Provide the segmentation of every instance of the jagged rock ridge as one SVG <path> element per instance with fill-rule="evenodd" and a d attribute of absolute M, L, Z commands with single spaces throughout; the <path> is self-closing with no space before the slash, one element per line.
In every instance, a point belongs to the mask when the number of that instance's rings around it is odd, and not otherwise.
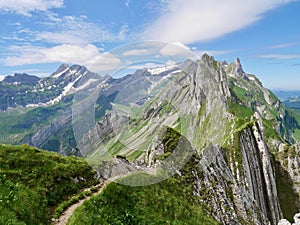
<path fill-rule="evenodd" d="M 23 139 L 30 144 L 49 146 L 57 136 L 71 138 L 55 145 L 62 153 L 66 153 L 64 143 L 70 143 L 75 138 L 69 135 L 72 130 L 71 113 L 72 95 L 80 91 L 83 97 L 91 95 L 95 88 L 100 88 L 99 97 L 92 105 L 97 121 L 93 127 L 86 127 L 86 121 L 74 120 L 82 130 L 80 146 L 72 145 L 73 149 L 80 147 L 81 152 L 88 160 L 103 157 L 103 150 L 108 148 L 112 154 L 106 155 L 108 163 L 104 162 L 105 172 L 102 176 L 107 178 L 117 175 L 122 171 L 124 176 L 139 167 L 144 171 L 158 168 L 165 163 L 161 161 L 171 154 L 164 148 L 163 127 L 168 127 L 184 136 L 192 147 L 198 160 L 194 172 L 194 194 L 211 209 L 210 213 L 219 221 L 225 224 L 277 224 L 283 216 L 282 201 L 278 196 L 277 171 L 272 152 L 284 153 L 288 141 L 290 145 L 297 142 L 289 130 L 297 125 L 281 103 L 271 92 L 264 88 L 257 78 L 244 72 L 239 59 L 230 65 L 215 61 L 213 57 L 205 55 L 198 61 L 188 60 L 176 67 L 151 70 L 145 69 L 118 79 L 107 77 L 101 77 L 88 71 L 84 67 L 63 65 L 48 78 L 38 82 L 39 88 L 52 87 L 59 87 L 61 91 L 53 98 L 44 100 L 44 108 L 50 103 L 54 106 L 64 103 L 59 116 L 55 116 L 45 124 Z M 296 183 L 298 176 L 294 168 L 299 161 L 296 147 L 296 154 L 289 154 L 288 158 L 280 157 L 275 159 L 289 174 L 295 184 L 293 188 L 298 191 Z M 77 115 L 88 113 L 91 105 L 79 109 Z M 119 141 L 116 135 L 120 130 L 124 134 Z M 39 109 L 41 103 L 32 103 L 32 107 Z M 132 115 L 133 109 L 139 109 L 139 115 Z M 163 131 L 153 134 L 149 131 L 160 129 Z M 36 85 L 30 89 L 32 93 L 38 89 Z M 125 129 L 117 125 L 126 123 Z M 175 167 L 175 172 L 180 174 L 180 170 Z M 142 145 L 148 140 L 152 141 L 146 145 Z M 0 82 L 1 86 L 9 82 Z"/>
<path fill-rule="evenodd" d="M 138 124 L 141 128 L 130 134 L 131 126 L 125 128 L 130 135 L 123 140 L 114 139 L 113 131 L 117 129 L 111 125 L 116 122 L 117 109 L 105 115 L 105 119 L 99 121 L 93 129 L 83 136 L 81 146 L 88 159 L 102 158 L 106 148 L 115 153 L 110 156 L 104 155 L 114 162 L 120 161 L 111 156 L 116 155 L 128 159 L 130 165 L 137 164 L 145 169 L 158 167 L 162 164 L 157 158 L 164 156 L 165 152 L 162 148 L 162 138 L 151 134 L 151 138 L 154 140 L 147 150 L 142 151 L 142 143 L 137 141 L 149 136 L 146 130 L 153 130 L 153 124 L 147 124 L 147 120 L 155 121 L 158 117 L 160 121 L 156 126 L 164 124 L 180 133 L 186 137 L 200 157 L 198 164 L 199 170 L 194 172 L 194 194 L 198 196 L 200 200 L 210 206 L 212 215 L 223 224 L 277 224 L 283 216 L 279 200 L 273 159 L 268 144 L 274 139 L 264 135 L 265 119 L 274 120 L 274 127 L 269 129 L 276 130 L 279 123 L 282 130 L 278 132 L 278 136 L 283 138 L 288 136 L 291 141 L 295 141 L 289 132 L 285 118 L 286 111 L 277 98 L 264 88 L 255 76 L 246 74 L 243 70 L 239 60 L 229 66 L 215 61 L 213 57 L 204 54 L 201 60 L 195 62 L 188 60 L 179 66 L 183 71 L 173 74 L 175 85 L 165 85 L 158 98 L 153 97 L 147 105 Z M 174 107 L 161 114 L 165 106 L 165 98 Z M 130 117 L 119 115 L 120 124 L 127 120 L 130 125 Z M 184 127 L 178 127 L 178 115 L 185 115 L 180 119 L 187 120 L 181 123 Z M 112 163 L 111 171 L 118 171 L 118 163 Z M 138 149 L 142 153 L 134 155 Z M 249 102 L 247 98 L 252 98 L 253 102 Z M 117 140 L 124 146 L 117 145 Z M 129 171 L 134 170 L 134 165 Z M 102 137 L 108 137 L 105 141 Z M 106 132 L 110 133 L 109 138 Z M 117 146 L 116 150 L 113 146 Z"/>

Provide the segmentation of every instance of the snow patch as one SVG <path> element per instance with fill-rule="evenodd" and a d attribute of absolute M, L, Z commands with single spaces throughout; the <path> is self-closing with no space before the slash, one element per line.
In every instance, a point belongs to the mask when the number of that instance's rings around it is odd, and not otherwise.
<path fill-rule="evenodd" d="M 84 89 L 89 86 L 93 83 L 99 80 L 97 79 L 90 79 L 82 85 L 80 87 L 76 88 L 76 92 L 77 91 Z"/>
<path fill-rule="evenodd" d="M 0 74 L 0 81 L 3 81 L 5 78 L 5 76 L 1 76 Z"/>
<path fill-rule="evenodd" d="M 63 71 L 53 75 L 52 77 L 54 78 L 58 78 L 59 77 L 63 74 L 68 70 L 70 69 L 68 68 L 67 68 Z"/>
<path fill-rule="evenodd" d="M 174 65 L 169 65 L 171 66 L 166 66 L 162 67 L 150 68 L 146 70 L 152 75 L 157 75 L 162 73 L 173 69 L 177 67 Z"/>
<path fill-rule="evenodd" d="M 65 87 L 64 88 L 64 89 L 61 95 L 60 95 L 54 99 L 49 101 L 45 103 L 33 104 L 29 104 L 25 106 L 28 107 L 36 107 L 41 106 L 54 105 L 55 103 L 59 103 L 63 97 L 72 92 L 73 85 L 82 77 L 78 77 L 78 78 L 74 80 L 74 81 L 70 83 Z"/>
<path fill-rule="evenodd" d="M 79 77 L 76 79 L 72 82 L 71 82 L 66 86 L 65 86 L 63 91 L 61 95 L 60 95 L 54 99 L 44 104 L 50 104 L 52 105 L 59 102 L 60 100 L 70 92 L 73 86 L 81 77 Z"/>

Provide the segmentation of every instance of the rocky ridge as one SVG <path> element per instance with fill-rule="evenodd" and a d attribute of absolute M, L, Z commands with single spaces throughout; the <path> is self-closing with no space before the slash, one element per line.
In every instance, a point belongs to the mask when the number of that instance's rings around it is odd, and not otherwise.
<path fill-rule="evenodd" d="M 299 193 L 299 145 L 290 130 L 298 126 L 294 118 L 288 112 L 283 105 L 269 90 L 265 89 L 256 77 L 244 72 L 239 59 L 231 64 L 218 62 L 211 56 L 203 55 L 202 59 L 197 61 L 188 60 L 176 67 L 151 70 L 145 69 L 118 79 L 107 77 L 100 77 L 88 71 L 84 67 L 63 65 L 48 78 L 38 82 L 39 88 L 44 88 L 51 83 L 52 87 L 60 87 L 60 91 L 51 100 L 45 99 L 43 103 L 30 103 L 32 107 L 64 104 L 59 114 L 54 116 L 45 124 L 24 139 L 29 144 L 50 146 L 48 142 L 59 135 L 70 138 L 55 145 L 65 155 L 64 143 L 70 143 L 75 137 L 66 135 L 72 132 L 72 125 L 79 127 L 81 134 L 78 147 L 74 144 L 71 148 L 79 148 L 90 164 L 96 163 L 95 168 L 102 171 L 101 176 L 107 179 L 114 176 L 125 175 L 137 170 L 155 173 L 158 168 L 178 163 L 169 157 L 173 154 L 183 154 L 186 147 L 177 143 L 189 143 L 194 166 L 193 173 L 193 193 L 199 201 L 208 206 L 209 213 L 220 222 L 224 224 L 276 224 L 284 217 L 291 219 L 291 214 L 295 214 L 300 205 L 295 201 L 286 202 L 281 192 Z M 97 87 L 100 94 L 75 112 L 72 123 L 71 105 L 73 97 L 67 98 L 79 92 L 81 97 L 90 96 Z M 95 111 L 96 123 L 86 127 L 89 121 L 79 120 L 82 113 L 88 114 L 91 109 Z M 291 181 L 291 186 L 277 180 L 287 174 Z M 181 175 L 180 168 L 174 167 L 172 172 Z M 178 135 L 182 137 L 179 142 L 174 141 Z M 8 85 L 7 81 L 2 81 L 0 85 Z M 29 89 L 34 93 L 36 86 Z M 100 165 L 97 159 L 101 159 Z"/>
<path fill-rule="evenodd" d="M 145 171 L 150 168 L 158 168 L 163 163 L 158 159 L 168 154 L 160 136 L 151 136 L 154 144 L 145 151 L 141 151 L 143 142 L 132 140 L 141 140 L 150 134 L 145 130 L 153 130 L 154 126 L 159 127 L 163 124 L 178 132 L 188 140 L 197 155 L 196 160 L 198 169 L 193 170 L 194 178 L 194 195 L 198 196 L 200 202 L 203 202 L 209 206 L 211 214 L 219 221 L 224 224 L 276 224 L 284 217 L 281 208 L 282 203 L 278 197 L 278 191 L 274 161 L 269 145 L 274 139 L 268 136 L 269 129 L 278 133 L 280 143 L 286 138 L 292 142 L 296 141 L 289 132 L 285 109 L 271 92 L 264 88 L 255 76 L 247 74 L 243 71 L 239 59 L 229 66 L 215 61 L 213 57 L 204 54 L 201 60 L 196 62 L 188 60 L 179 67 L 183 70 L 175 74 L 171 85 L 166 85 L 159 94 L 159 98 L 153 98 L 145 107 L 135 133 L 130 133 L 131 126 L 125 128 L 131 135 L 119 140 L 123 145 L 118 144 L 112 132 L 115 128 L 108 124 L 118 121 L 110 112 L 90 130 L 87 135 L 83 136 L 82 143 L 89 143 L 86 154 L 92 160 L 103 157 L 103 151 L 108 148 L 112 155 L 106 157 L 114 162 L 108 168 L 106 163 L 106 171 L 117 171 L 127 166 L 126 172 L 135 171 L 136 165 L 143 167 Z M 272 120 L 274 126 L 270 128 L 265 128 L 267 119 Z M 123 115 L 120 121 L 127 121 L 130 125 L 130 118 Z M 166 110 L 165 98 L 173 108 Z M 184 121 L 178 126 L 178 119 L 181 115 Z M 108 137 L 100 141 L 102 148 L 98 149 L 100 137 Z M 106 172 L 106 176 L 112 175 L 112 172 Z M 111 157 L 120 155 L 122 159 Z M 133 157 L 138 149 L 140 153 Z M 154 122 L 159 117 L 159 123 Z M 253 102 L 246 100 L 253 98 Z M 118 110 L 112 111 L 117 114 Z M 122 163 L 117 163 L 120 159 Z M 146 122 L 150 119 L 151 123 Z M 109 137 L 106 132 L 110 133 Z"/>

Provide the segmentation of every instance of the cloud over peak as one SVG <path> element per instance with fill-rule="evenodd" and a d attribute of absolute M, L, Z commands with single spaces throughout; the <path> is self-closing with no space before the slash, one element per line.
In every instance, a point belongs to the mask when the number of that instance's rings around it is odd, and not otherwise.
<path fill-rule="evenodd" d="M 164 7 L 156 21 L 148 27 L 142 35 L 143 38 L 148 39 L 152 39 L 168 41 L 178 41 L 187 44 L 210 40 L 221 37 L 232 32 L 239 30 L 259 20 L 265 12 L 286 3 L 293 2 L 293 0 L 266 0 L 262 1 L 258 0 L 246 0 L 242 1 L 238 0 L 226 0 L 222 1 L 218 0 L 161 0 L 162 4 Z"/>

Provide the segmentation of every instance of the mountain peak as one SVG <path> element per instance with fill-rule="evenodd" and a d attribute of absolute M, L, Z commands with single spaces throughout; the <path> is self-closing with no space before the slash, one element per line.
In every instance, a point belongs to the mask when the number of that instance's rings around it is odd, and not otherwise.
<path fill-rule="evenodd" d="M 9 83 L 13 83 L 26 84 L 33 85 L 37 84 L 40 79 L 39 77 L 33 75 L 29 75 L 25 73 L 16 73 L 12 76 L 6 76 L 3 80 L 3 82 Z"/>
<path fill-rule="evenodd" d="M 233 63 L 231 63 L 228 67 L 227 65 L 225 69 L 228 75 L 234 77 L 238 78 L 239 77 L 245 77 L 245 73 L 242 67 L 241 62 L 239 58 L 236 58 Z"/>
<path fill-rule="evenodd" d="M 233 74 L 237 76 L 242 77 L 245 75 L 245 71 L 244 73 L 242 66 L 241 65 L 240 59 L 238 58 L 236 58 L 233 64 Z"/>
<path fill-rule="evenodd" d="M 51 77 L 56 78 L 57 78 L 67 71 L 70 67 L 68 64 L 61 64 L 56 71 L 52 74 L 51 73 Z"/>
<path fill-rule="evenodd" d="M 56 73 L 62 72 L 63 71 L 71 67 L 67 64 L 61 64 L 56 71 Z"/>
<path fill-rule="evenodd" d="M 236 64 L 237 64 L 241 65 L 240 60 L 239 58 L 236 58 L 234 62 Z"/>

